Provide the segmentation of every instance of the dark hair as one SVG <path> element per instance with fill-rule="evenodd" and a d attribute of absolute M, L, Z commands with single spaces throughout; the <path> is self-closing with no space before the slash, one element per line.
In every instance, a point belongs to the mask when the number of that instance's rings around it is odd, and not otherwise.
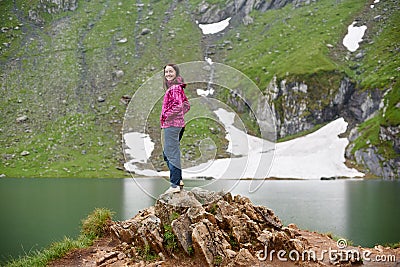
<path fill-rule="evenodd" d="M 184 81 L 182 77 L 180 76 L 180 72 L 179 67 L 175 64 L 170 63 L 170 64 L 165 65 L 163 69 L 164 78 L 163 81 L 163 86 L 165 90 L 169 88 L 171 85 L 176 84 L 184 83 Z M 165 70 L 167 66 L 168 66 L 172 67 L 175 71 L 176 72 L 176 76 L 174 80 L 168 83 L 167 79 L 165 77 Z"/>

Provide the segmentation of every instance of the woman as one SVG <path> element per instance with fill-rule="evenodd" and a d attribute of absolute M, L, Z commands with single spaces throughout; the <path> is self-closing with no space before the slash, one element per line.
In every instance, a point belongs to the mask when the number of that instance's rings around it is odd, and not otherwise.
<path fill-rule="evenodd" d="M 184 116 L 190 109 L 190 104 L 184 92 L 186 85 L 180 75 L 178 66 L 174 64 L 167 64 L 164 68 L 164 87 L 166 90 L 163 101 L 162 110 L 160 118 L 160 123 L 164 133 L 164 143 L 163 152 L 164 158 L 170 171 L 170 187 L 165 193 L 173 193 L 180 192 L 180 185 L 183 185 L 182 180 L 181 160 L 180 159 L 181 154 L 180 151 L 180 140 L 183 134 L 185 125 Z"/>

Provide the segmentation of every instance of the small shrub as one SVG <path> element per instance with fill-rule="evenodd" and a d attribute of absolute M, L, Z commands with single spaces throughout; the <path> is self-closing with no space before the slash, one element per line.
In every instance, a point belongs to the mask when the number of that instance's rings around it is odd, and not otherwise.
<path fill-rule="evenodd" d="M 218 206 L 215 202 L 211 207 L 210 209 L 210 213 L 214 215 L 215 215 L 218 208 Z"/>
<path fill-rule="evenodd" d="M 235 237 L 231 234 L 229 236 L 229 242 L 232 248 L 232 249 L 237 250 L 239 247 L 239 245 Z"/>
<path fill-rule="evenodd" d="M 384 247 L 389 247 L 393 249 L 395 249 L 400 248 L 400 242 L 396 242 L 398 243 L 390 243 L 384 244 Z"/>
<path fill-rule="evenodd" d="M 214 264 L 218 266 L 222 264 L 223 259 L 221 255 L 217 255 L 214 259 Z"/>
<path fill-rule="evenodd" d="M 111 220 L 112 216 L 114 213 L 107 209 L 101 208 L 96 208 L 95 210 L 84 219 L 82 221 L 81 234 L 88 237 L 92 239 L 97 238 L 102 236 L 106 233 L 107 225 Z"/>
<path fill-rule="evenodd" d="M 194 248 L 191 246 L 189 246 L 187 250 L 187 251 L 189 255 L 190 256 L 194 255 Z"/>
<path fill-rule="evenodd" d="M 153 251 L 152 251 L 150 246 L 148 245 L 147 245 L 143 248 L 137 248 L 137 251 L 139 255 L 143 260 L 148 261 L 153 261 L 159 258 L 159 256 Z"/>
<path fill-rule="evenodd" d="M 171 253 L 176 249 L 178 245 L 177 244 L 175 235 L 173 234 L 171 225 L 164 225 L 164 241 L 166 249 Z"/>
<path fill-rule="evenodd" d="M 180 214 L 176 212 L 172 212 L 170 215 L 170 220 L 171 222 L 176 219 L 180 217 Z"/>

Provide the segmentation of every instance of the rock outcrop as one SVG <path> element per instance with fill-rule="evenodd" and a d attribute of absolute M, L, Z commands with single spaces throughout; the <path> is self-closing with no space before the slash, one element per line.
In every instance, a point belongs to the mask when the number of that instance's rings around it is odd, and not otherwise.
<path fill-rule="evenodd" d="M 326 123 L 342 117 L 349 123 L 348 129 L 350 144 L 346 150 L 346 158 L 355 161 L 358 165 L 362 166 L 372 174 L 385 179 L 394 179 L 400 177 L 400 141 L 399 143 L 400 130 L 395 126 L 391 126 L 381 125 L 379 131 L 379 140 L 381 144 L 387 143 L 392 145 L 397 156 L 389 158 L 381 152 L 377 146 L 369 145 L 369 147 L 360 149 L 353 151 L 355 144 L 355 140 L 363 134 L 358 131 L 358 126 L 362 123 L 374 117 L 386 108 L 387 104 L 384 99 L 384 93 L 378 89 L 362 90 L 356 89 L 356 84 L 347 77 L 336 76 L 336 82 L 319 88 L 314 85 L 301 81 L 288 81 L 285 79 L 278 81 L 275 77 L 267 87 L 264 101 L 270 106 L 275 119 L 277 134 L 277 138 L 281 138 L 299 133 L 300 132 L 312 129 L 317 125 Z M 229 103 L 234 105 L 237 103 L 232 101 Z M 335 73 L 330 76 L 335 78 Z M 244 106 L 237 109 L 244 109 Z"/>
<path fill-rule="evenodd" d="M 277 81 L 276 78 L 270 83 L 266 90 L 266 99 L 270 105 L 275 115 L 278 137 L 280 138 L 307 130 L 311 129 L 317 125 L 335 120 L 339 117 L 344 117 L 351 127 L 372 117 L 379 110 L 382 99 L 382 95 L 378 90 L 370 92 L 361 92 L 355 90 L 355 84 L 346 77 L 341 78 L 337 77 L 337 84 L 329 84 L 325 87 L 318 88 L 301 81 L 293 81 L 289 82 L 285 80 Z"/>
<path fill-rule="evenodd" d="M 44 19 L 41 17 L 41 13 L 44 12 L 50 14 L 56 14 L 61 12 L 70 11 L 74 11 L 78 7 L 77 0 L 40 0 L 39 4 L 35 7 L 29 10 L 28 15 L 29 19 L 33 22 L 37 24 L 41 24 L 44 23 Z"/>
<path fill-rule="evenodd" d="M 282 250 L 295 250 L 301 253 L 307 246 L 307 241 L 301 237 L 295 227 L 285 227 L 273 211 L 263 206 L 254 206 L 247 197 L 237 195 L 233 197 L 230 193 L 212 192 L 197 188 L 174 194 L 165 194 L 160 196 L 155 205 L 140 212 L 132 219 L 122 222 L 115 222 L 111 227 L 112 232 L 124 245 L 124 251 L 128 256 L 133 258 L 141 253 L 137 251 L 146 251 L 161 258 L 174 257 L 181 253 L 200 258 L 210 266 L 219 265 L 238 266 L 245 266 L 258 261 L 258 252 L 263 251 L 266 244 L 269 249 Z"/>
<path fill-rule="evenodd" d="M 291 3 L 296 7 L 301 6 L 304 4 L 308 4 L 312 1 L 308 0 L 279 0 L 275 1 L 255 0 L 231 0 L 226 2 L 225 6 L 221 6 L 210 4 L 204 1 L 201 3 L 197 9 L 198 21 L 206 24 L 219 22 L 229 17 L 236 17 L 241 19 L 244 24 L 251 24 L 253 21 L 249 14 L 254 10 L 258 10 L 262 12 L 273 9 L 278 9 L 283 7 Z"/>

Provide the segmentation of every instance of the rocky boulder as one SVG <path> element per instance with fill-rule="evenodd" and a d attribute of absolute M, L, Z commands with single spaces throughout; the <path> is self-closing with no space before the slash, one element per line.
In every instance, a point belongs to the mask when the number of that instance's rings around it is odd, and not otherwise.
<path fill-rule="evenodd" d="M 126 245 L 126 251 L 139 250 L 146 250 L 163 258 L 169 257 L 176 258 L 179 253 L 183 253 L 203 259 L 209 266 L 220 265 L 245 265 L 257 261 L 257 252 L 262 251 L 267 244 L 269 249 L 284 250 L 297 249 L 300 253 L 307 247 L 307 241 L 301 237 L 295 228 L 283 227 L 282 223 L 273 211 L 263 206 L 256 206 L 246 197 L 238 195 L 233 197 L 230 193 L 212 192 L 198 188 L 194 188 L 190 191 L 183 191 L 173 194 L 163 194 L 157 200 L 155 205 L 140 212 L 134 218 L 121 222 L 114 222 L 110 229 L 117 238 Z"/>

